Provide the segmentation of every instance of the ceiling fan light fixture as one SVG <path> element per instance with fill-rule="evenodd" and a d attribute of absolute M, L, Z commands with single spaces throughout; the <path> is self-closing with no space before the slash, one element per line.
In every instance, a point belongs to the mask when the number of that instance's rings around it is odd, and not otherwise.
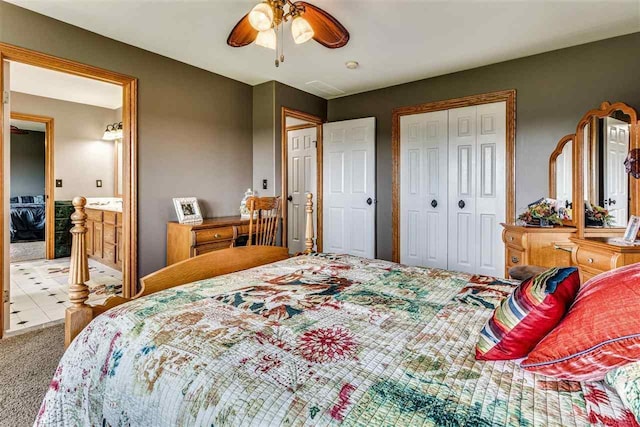
<path fill-rule="evenodd" d="M 259 32 L 255 41 L 255 44 L 266 48 L 274 50 L 276 49 L 277 41 L 276 33 L 274 29 L 271 28 L 266 30 Z"/>
<path fill-rule="evenodd" d="M 268 3 L 264 2 L 258 4 L 253 8 L 249 14 L 249 21 L 252 27 L 258 31 L 262 32 L 270 29 L 273 25 L 273 21 L 274 15 L 272 7 Z"/>
<path fill-rule="evenodd" d="M 293 19 L 291 28 L 294 41 L 297 44 L 301 44 L 306 42 L 314 37 L 314 32 L 311 26 L 308 21 L 304 18 L 300 16 L 297 16 Z"/>

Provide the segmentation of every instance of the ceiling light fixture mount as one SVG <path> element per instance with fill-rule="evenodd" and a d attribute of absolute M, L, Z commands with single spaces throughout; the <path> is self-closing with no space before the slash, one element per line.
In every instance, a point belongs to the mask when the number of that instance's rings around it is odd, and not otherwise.
<path fill-rule="evenodd" d="M 357 69 L 359 67 L 359 63 L 356 61 L 347 61 L 345 64 L 346 68 L 350 69 L 351 70 Z"/>
<path fill-rule="evenodd" d="M 238 22 L 231 32 L 227 40 L 228 45 L 234 47 L 242 47 L 254 42 L 260 46 L 275 50 L 276 52 L 275 66 L 279 67 L 280 63 L 284 62 L 284 24 L 291 19 L 291 31 L 293 39 L 296 44 L 301 44 L 313 39 L 328 48 L 334 49 L 342 47 L 349 41 L 349 32 L 335 18 L 323 10 L 304 1 L 293 2 L 289 0 L 266 0 L 253 7 L 251 11 Z"/>

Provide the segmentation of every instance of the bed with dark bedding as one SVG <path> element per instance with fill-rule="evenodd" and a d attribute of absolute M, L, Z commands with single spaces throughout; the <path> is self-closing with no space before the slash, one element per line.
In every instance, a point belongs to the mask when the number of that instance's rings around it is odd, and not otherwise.
<path fill-rule="evenodd" d="M 43 196 L 19 196 L 10 198 L 10 239 L 11 243 L 23 241 L 42 241 L 45 237 L 45 205 Z"/>
<path fill-rule="evenodd" d="M 74 340 L 59 364 L 36 421 L 36 426 L 263 426 L 272 425 L 309 426 L 332 425 L 357 426 L 633 426 L 633 419 L 616 394 L 602 382 L 577 382 L 552 379 L 522 369 L 515 361 L 483 362 L 474 358 L 479 332 L 499 302 L 513 291 L 515 283 L 493 278 L 403 265 L 348 256 L 319 254 L 292 258 L 264 266 L 171 288 L 125 303 L 95 318 Z"/>

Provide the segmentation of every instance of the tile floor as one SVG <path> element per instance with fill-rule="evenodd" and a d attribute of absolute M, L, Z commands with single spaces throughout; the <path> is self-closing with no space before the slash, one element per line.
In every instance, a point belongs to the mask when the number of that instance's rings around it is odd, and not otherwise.
<path fill-rule="evenodd" d="M 69 267 L 69 258 L 62 258 L 54 260 L 40 260 L 10 263 L 11 305 L 9 333 L 28 329 L 62 321 L 64 317 L 65 308 L 69 305 L 67 280 Z M 91 279 L 88 283 L 91 294 L 88 300 L 93 304 L 102 303 L 108 296 L 120 293 L 122 286 L 122 274 L 118 271 L 103 265 L 90 258 L 89 265 Z"/>

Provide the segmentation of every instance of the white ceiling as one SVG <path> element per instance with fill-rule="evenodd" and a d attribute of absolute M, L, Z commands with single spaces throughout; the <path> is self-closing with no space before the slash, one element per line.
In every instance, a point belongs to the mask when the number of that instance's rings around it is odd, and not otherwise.
<path fill-rule="evenodd" d="M 45 123 L 11 119 L 10 124 L 24 130 L 44 132 L 46 131 L 46 127 Z"/>
<path fill-rule="evenodd" d="M 121 108 L 123 99 L 122 88 L 119 86 L 83 77 L 76 76 L 20 63 L 10 62 L 10 87 L 12 91 L 95 106 L 112 109 Z"/>
<path fill-rule="evenodd" d="M 334 15 L 351 33 L 350 43 L 342 49 L 330 50 L 312 41 L 302 45 L 294 45 L 288 23 L 285 33 L 285 63 L 275 69 L 273 51 L 253 45 L 241 48 L 231 48 L 226 45 L 227 36 L 235 24 L 259 0 L 168 0 L 160 1 L 138 0 L 8 0 L 15 4 L 95 32 L 253 85 L 273 80 L 328 98 L 394 85 L 629 33 L 640 31 L 640 0 L 409 0 L 311 0 L 314 4 Z M 343 64 L 349 60 L 359 61 L 360 69 L 348 70 Z M 338 89 L 333 96 L 316 87 L 325 85 Z M 320 81 L 317 85 L 307 85 L 313 81 Z"/>

